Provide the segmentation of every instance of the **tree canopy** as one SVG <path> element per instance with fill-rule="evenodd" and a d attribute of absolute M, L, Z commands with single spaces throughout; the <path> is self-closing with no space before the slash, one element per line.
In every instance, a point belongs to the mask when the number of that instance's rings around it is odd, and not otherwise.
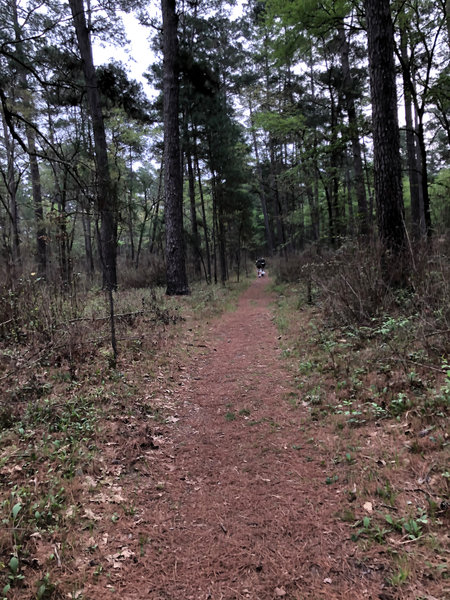
<path fill-rule="evenodd" d="M 0 94 L 2 121 L 0 140 L 0 223 L 2 234 L 2 268 L 10 286 L 25 269 L 70 286 L 76 272 L 91 280 L 101 274 L 104 286 L 114 288 L 127 280 L 130 269 L 141 272 L 140 285 L 159 285 L 173 270 L 175 263 L 187 270 L 179 289 L 188 290 L 188 280 L 226 281 L 246 260 L 260 254 L 289 257 L 312 245 L 337 249 L 350 240 L 381 244 L 387 252 L 415 254 L 417 246 L 448 230 L 448 169 L 450 131 L 448 2 L 373 2 L 297 0 L 251 0 L 239 9 L 221 0 L 172 5 L 172 81 L 168 86 L 167 40 L 169 25 L 159 7 L 133 2 L 86 3 L 76 0 L 65 3 L 7 0 L 0 10 Z M 132 12 L 148 30 L 148 44 L 134 60 L 143 61 L 156 94 L 148 99 L 141 83 L 130 78 L 128 64 L 116 60 L 106 64 L 94 64 L 97 46 L 106 42 L 122 49 L 127 42 L 121 15 Z M 385 39 L 375 33 L 383 11 Z M 389 92 L 379 84 L 390 80 Z M 177 208 L 169 209 L 175 196 Z"/>

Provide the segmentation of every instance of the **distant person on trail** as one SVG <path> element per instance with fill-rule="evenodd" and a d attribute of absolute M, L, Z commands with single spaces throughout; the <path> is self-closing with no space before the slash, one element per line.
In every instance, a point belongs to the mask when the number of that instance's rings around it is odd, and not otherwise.
<path fill-rule="evenodd" d="M 259 258 L 256 260 L 256 264 L 258 275 L 258 277 L 263 277 L 265 274 L 265 267 L 266 263 L 264 258 Z"/>

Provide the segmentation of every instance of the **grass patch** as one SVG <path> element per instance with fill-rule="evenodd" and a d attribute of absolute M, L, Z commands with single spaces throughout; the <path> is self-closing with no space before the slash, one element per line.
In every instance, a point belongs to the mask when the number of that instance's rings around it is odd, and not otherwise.
<path fill-rule="evenodd" d="M 425 590 L 430 577 L 424 562 L 446 564 L 445 552 L 439 543 L 445 529 L 450 491 L 448 471 L 445 466 L 448 453 L 448 437 L 446 432 L 450 395 L 450 362 L 419 333 L 420 315 L 397 305 L 394 312 L 369 318 L 362 323 L 346 321 L 344 325 L 320 307 L 298 301 L 307 295 L 299 292 L 299 282 L 290 287 L 286 282 L 277 289 L 282 295 L 274 307 L 277 323 L 282 323 L 283 358 L 296 381 L 299 390 L 298 399 L 288 396 L 287 400 L 303 427 L 309 422 L 325 436 L 323 469 L 330 469 L 324 480 L 325 485 L 338 487 L 353 481 L 355 486 L 347 493 L 348 508 L 342 509 L 335 517 L 348 524 L 351 537 L 362 553 L 370 552 L 374 544 L 381 545 L 390 560 L 387 584 L 404 590 L 415 581 L 421 581 Z M 435 589 L 442 589 L 446 575 L 433 569 Z M 398 551 L 405 547 L 411 551 L 406 555 Z"/>
<path fill-rule="evenodd" d="M 166 298 L 163 288 L 122 290 L 115 294 L 119 359 L 115 370 L 109 366 L 107 306 L 103 292 L 94 291 L 70 300 L 32 282 L 19 289 L 6 308 L 13 311 L 13 319 L 0 331 L 0 373 L 4 393 L 0 408 L 0 586 L 6 598 L 24 597 L 37 598 L 83 597 L 84 581 L 91 579 L 107 585 L 109 565 L 97 562 L 102 536 L 98 529 L 138 518 L 135 505 L 121 489 L 121 474 L 147 467 L 146 456 L 158 448 L 157 431 L 176 423 L 171 393 L 180 361 L 189 341 L 191 350 L 209 319 L 235 307 L 239 295 L 249 282 L 244 281 L 226 287 L 194 285 L 190 297 Z M 87 555 L 86 570 L 77 582 L 75 563 Z M 165 494 L 165 485 L 160 482 L 154 485 L 154 494 Z M 143 536 L 140 545 L 142 554 L 150 542 Z M 31 312 L 25 307 L 30 298 L 36 299 Z M 239 415 L 245 418 L 251 413 L 244 408 Z"/>

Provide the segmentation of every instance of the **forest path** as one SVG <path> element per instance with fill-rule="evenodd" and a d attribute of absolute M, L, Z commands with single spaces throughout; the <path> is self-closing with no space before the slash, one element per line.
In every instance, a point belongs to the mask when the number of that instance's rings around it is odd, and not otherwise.
<path fill-rule="evenodd" d="M 291 376 L 283 364 L 277 328 L 272 320 L 269 278 L 255 280 L 240 298 L 237 308 L 210 322 L 206 340 L 190 346 L 172 402 L 177 412 L 168 437 L 166 433 L 160 437 L 146 479 L 136 480 L 135 523 L 130 538 L 139 534 L 140 556 L 124 571 L 114 588 L 122 598 L 161 600 L 232 600 L 236 599 L 263 600 L 277 598 L 305 600 L 336 599 L 357 600 L 378 598 L 382 574 L 357 560 L 347 525 L 335 516 L 349 504 L 345 493 L 352 484 L 344 481 L 340 487 L 326 484 L 327 471 L 321 450 L 334 433 L 304 419 L 303 409 L 288 401 L 298 399 Z"/>

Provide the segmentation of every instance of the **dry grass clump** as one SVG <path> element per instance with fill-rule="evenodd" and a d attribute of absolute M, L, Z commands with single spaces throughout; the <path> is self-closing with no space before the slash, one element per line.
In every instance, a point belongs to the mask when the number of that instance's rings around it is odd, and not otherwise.
<path fill-rule="evenodd" d="M 77 380 L 81 371 L 97 360 L 107 366 L 111 356 L 111 327 L 108 297 L 100 290 L 67 294 L 45 282 L 34 279 L 21 279 L 13 289 L 0 289 L 0 313 L 1 317 L 0 338 L 0 380 L 3 386 L 3 394 L 0 421 L 8 423 L 16 417 L 15 409 L 8 408 L 8 403 L 35 401 L 47 393 L 48 377 L 40 374 L 40 370 L 58 370 L 59 376 L 71 381 Z M 119 291 L 114 294 L 115 308 L 115 331 L 120 353 L 130 347 L 136 357 L 143 351 L 154 351 L 154 345 L 159 343 L 161 333 L 180 319 L 179 313 L 168 305 L 161 289 L 144 288 Z"/>
<path fill-rule="evenodd" d="M 277 309 L 277 321 L 283 325 L 284 356 L 289 362 L 298 386 L 298 397 L 293 396 L 290 401 L 302 425 L 308 433 L 313 426 L 324 438 L 327 427 L 329 432 L 326 445 L 329 455 L 323 464 L 327 469 L 327 486 L 341 486 L 336 518 L 349 525 L 349 539 L 355 544 L 354 555 L 367 564 L 373 564 L 374 556 L 390 556 L 383 573 L 388 598 L 396 599 L 425 597 L 421 590 L 428 589 L 429 597 L 442 598 L 448 595 L 448 562 L 445 548 L 448 542 L 450 476 L 448 469 L 448 415 L 450 404 L 450 368 L 448 362 L 449 341 L 445 331 L 446 317 L 445 289 L 449 279 L 444 259 L 427 257 L 427 264 L 443 265 L 419 276 L 419 266 L 416 262 L 411 288 L 405 291 L 394 290 L 374 311 L 363 318 L 368 305 L 360 283 L 370 261 L 356 274 L 355 258 L 343 250 L 344 260 L 334 260 L 334 269 L 324 264 L 322 274 L 329 268 L 324 282 L 315 270 L 315 305 L 298 304 L 299 285 L 281 286 Z M 343 279 L 348 279 L 365 309 L 353 319 L 345 304 L 355 296 Z M 430 307 L 426 307 L 427 297 L 432 293 Z M 332 297 L 325 295 L 336 291 L 340 293 Z"/>
<path fill-rule="evenodd" d="M 119 285 L 121 289 L 141 289 L 147 287 L 162 287 L 166 285 L 166 268 L 164 260 L 159 256 L 149 256 L 151 257 L 141 261 L 137 268 L 135 264 L 121 259 L 118 262 L 118 273 L 120 273 L 120 278 Z"/>
<path fill-rule="evenodd" d="M 403 322 L 408 321 L 408 327 L 403 327 L 404 332 L 408 330 L 423 348 L 435 354 L 446 354 L 450 346 L 450 276 L 449 243 L 446 238 L 439 238 L 432 248 L 428 246 L 416 247 L 413 256 L 408 257 L 408 276 L 406 285 L 397 285 L 400 265 L 394 265 L 391 280 L 387 278 L 382 265 L 382 254 L 379 247 L 348 242 L 335 252 L 324 251 L 311 247 L 301 255 L 279 263 L 277 270 L 278 282 L 298 282 L 303 285 L 305 295 L 308 302 L 320 305 L 331 324 L 338 326 L 362 326 L 377 329 L 388 319 L 396 319 Z"/>

